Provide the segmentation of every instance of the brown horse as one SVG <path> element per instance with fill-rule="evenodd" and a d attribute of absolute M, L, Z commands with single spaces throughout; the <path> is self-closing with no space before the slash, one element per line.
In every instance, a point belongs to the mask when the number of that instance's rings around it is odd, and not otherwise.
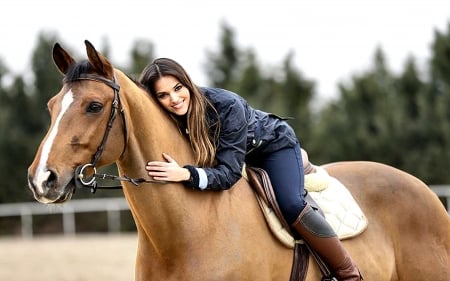
<path fill-rule="evenodd" d="M 117 69 L 86 40 L 87 61 L 77 62 L 57 43 L 53 49 L 53 58 L 58 68 L 65 76 L 63 87 L 48 103 L 51 119 L 51 125 L 37 152 L 36 156 L 28 171 L 29 186 L 37 200 L 43 203 L 61 203 L 70 199 L 75 189 L 76 168 L 88 162 L 86 175 L 95 172 L 94 167 L 116 163 L 121 177 L 145 179 L 144 165 L 149 160 L 162 160 L 162 152 L 173 154 L 180 165 L 192 163 L 193 157 L 189 144 L 167 115 L 139 84 Z M 240 180 L 231 190 L 220 192 L 202 192 L 185 188 L 180 183 L 161 183 L 141 180 L 142 184 L 138 186 L 128 181 L 123 182 L 124 193 L 132 212 L 138 231 L 138 243 L 135 280 L 289 280 L 294 252 L 276 240 L 267 227 L 253 192 L 245 180 Z M 369 225 L 365 232 L 354 238 L 342 242 L 358 265 L 366 280 L 382 281 L 395 280 L 448 280 L 450 275 L 450 218 L 435 194 L 420 180 L 395 168 L 373 162 L 343 162 L 325 165 L 326 170 L 347 186 L 367 216 Z M 306 280 L 320 280 L 322 274 L 311 259 Z"/>

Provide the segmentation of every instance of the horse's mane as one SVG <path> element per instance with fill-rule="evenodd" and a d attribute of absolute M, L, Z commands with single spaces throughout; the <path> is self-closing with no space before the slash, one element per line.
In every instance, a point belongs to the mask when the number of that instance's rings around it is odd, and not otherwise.
<path fill-rule="evenodd" d="M 92 67 L 88 60 L 82 60 L 84 61 L 77 62 L 71 65 L 70 66 L 67 71 L 64 78 L 65 82 L 69 83 L 78 80 L 83 74 L 87 74 L 92 72 Z"/>
<path fill-rule="evenodd" d="M 92 73 L 92 67 L 91 63 L 87 60 L 82 60 L 71 65 L 68 70 L 65 76 L 64 80 L 68 83 L 73 82 L 77 80 L 85 74 Z M 145 86 L 132 76 L 124 72 L 121 72 L 137 86 L 147 92 L 148 92 Z"/>

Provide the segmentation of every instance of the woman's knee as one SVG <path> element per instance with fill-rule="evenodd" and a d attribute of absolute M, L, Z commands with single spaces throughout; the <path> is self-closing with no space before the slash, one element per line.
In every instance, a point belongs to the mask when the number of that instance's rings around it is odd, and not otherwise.
<path fill-rule="evenodd" d="M 287 202 L 279 202 L 282 212 L 285 217 L 286 221 L 290 224 L 292 224 L 297 218 L 306 205 L 306 202 L 302 199 L 304 198 L 297 198 L 297 200 L 290 200 Z"/>

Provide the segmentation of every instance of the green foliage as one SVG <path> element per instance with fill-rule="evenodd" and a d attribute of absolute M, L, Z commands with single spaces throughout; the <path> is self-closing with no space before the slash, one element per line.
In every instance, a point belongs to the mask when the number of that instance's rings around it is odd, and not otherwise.
<path fill-rule="evenodd" d="M 149 62 L 153 61 L 155 57 L 154 52 L 154 46 L 152 42 L 142 39 L 136 40 L 134 44 L 130 53 L 132 61 L 131 66 L 126 73 L 130 74 L 136 79 L 138 79 L 140 74 L 145 67 Z"/>
<path fill-rule="evenodd" d="M 239 61 L 240 53 L 234 41 L 234 32 L 231 27 L 225 23 L 221 25 L 223 34 L 220 39 L 219 52 L 218 54 L 214 54 L 213 52 L 207 53 L 208 62 L 205 66 L 206 71 L 211 81 L 211 84 L 217 87 L 222 88 L 226 88 L 231 85 L 238 75 L 235 71 L 237 70 L 238 63 Z"/>
<path fill-rule="evenodd" d="M 0 203 L 7 201 L 11 198 L 19 198 L 23 199 L 29 197 L 28 191 L 26 187 L 26 167 L 27 155 L 32 155 L 34 148 L 25 140 L 29 140 L 29 136 L 28 132 L 32 132 L 36 122 L 27 118 L 28 113 L 33 111 L 31 102 L 25 93 L 25 86 L 21 78 L 17 77 L 7 91 L 2 95 L 0 127 L 2 137 L 0 140 L 0 148 L 2 161 L 0 161 L 0 172 L 3 179 L 0 191 Z"/>
<path fill-rule="evenodd" d="M 436 31 L 436 37 L 433 46 L 433 56 L 430 62 L 430 81 L 426 81 L 419 71 L 413 58 L 407 60 L 403 71 L 398 75 L 393 74 L 387 67 L 382 50 L 378 49 L 375 55 L 373 68 L 366 72 L 352 77 L 350 85 L 340 85 L 340 97 L 324 107 L 314 130 L 314 142 L 311 150 L 312 158 L 324 162 L 347 160 L 370 160 L 388 164 L 413 174 L 429 184 L 442 184 L 450 180 L 446 171 L 450 163 L 449 109 L 450 59 L 450 34 L 444 35 Z M 325 139 L 328 143 L 324 144 Z"/>

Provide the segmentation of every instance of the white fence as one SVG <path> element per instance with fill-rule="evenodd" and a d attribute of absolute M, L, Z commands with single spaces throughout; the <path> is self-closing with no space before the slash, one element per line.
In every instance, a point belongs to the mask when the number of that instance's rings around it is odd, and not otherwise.
<path fill-rule="evenodd" d="M 445 206 L 450 216 L 450 185 L 431 185 L 430 188 L 441 198 L 445 198 L 446 205 Z"/>
<path fill-rule="evenodd" d="M 121 228 L 120 212 L 130 209 L 124 197 L 118 198 L 108 198 L 88 199 L 72 200 L 62 205 L 51 208 L 47 205 L 36 202 L 0 204 L 0 217 L 20 217 L 21 223 L 21 233 L 24 238 L 33 238 L 33 216 L 37 215 L 62 214 L 63 226 L 63 231 L 65 235 L 73 235 L 76 233 L 75 214 L 86 212 L 106 212 L 107 216 L 108 232 L 119 232 Z M 434 185 L 430 188 L 441 198 L 445 198 L 446 208 L 450 216 L 450 185 Z"/>
<path fill-rule="evenodd" d="M 92 212 L 107 212 L 107 223 L 109 232 L 119 232 L 121 226 L 120 211 L 129 210 L 128 202 L 122 197 L 118 197 L 116 198 L 108 198 L 86 199 L 72 200 L 62 205 L 51 206 L 36 202 L 1 204 L 0 207 L 0 217 L 12 217 L 19 216 L 21 220 L 21 229 L 22 237 L 29 238 L 33 237 L 33 215 L 41 215 L 62 214 L 63 226 L 63 231 L 65 235 L 73 235 L 76 233 L 75 220 L 75 213 Z"/>

